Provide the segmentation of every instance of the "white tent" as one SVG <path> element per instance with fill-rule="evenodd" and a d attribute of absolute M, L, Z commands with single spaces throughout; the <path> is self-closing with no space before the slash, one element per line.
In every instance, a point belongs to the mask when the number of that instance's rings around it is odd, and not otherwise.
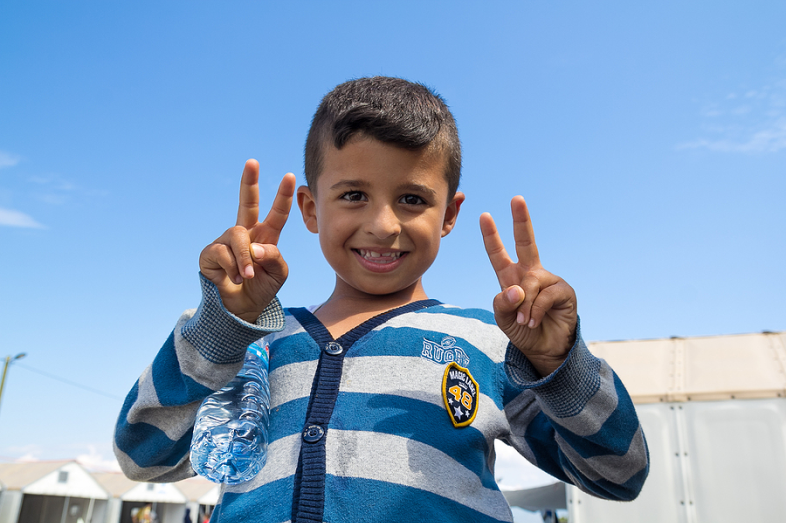
<path fill-rule="evenodd" d="M 188 499 L 186 506 L 191 512 L 191 518 L 194 522 L 198 521 L 198 516 L 203 516 L 206 513 L 211 513 L 218 501 L 220 493 L 220 485 L 209 481 L 199 476 L 198 476 L 176 483 L 178 488 Z"/>
<path fill-rule="evenodd" d="M 73 461 L 49 461 L 30 463 L 0 463 L 0 482 L 3 486 L 3 492 L 0 498 L 0 520 L 4 523 L 21 523 L 45 521 L 55 521 L 67 523 L 75 523 L 79 521 L 103 520 L 103 516 L 109 494 L 82 466 Z"/>
<path fill-rule="evenodd" d="M 191 519 L 196 522 L 201 509 L 211 509 L 217 502 L 220 486 L 200 477 L 196 477 L 172 483 L 149 483 L 130 480 L 121 473 L 93 473 L 94 477 L 111 495 L 106 523 L 119 523 L 130 519 L 131 512 L 148 504 L 157 515 L 161 523 L 182 523 L 186 508 L 191 509 Z"/>

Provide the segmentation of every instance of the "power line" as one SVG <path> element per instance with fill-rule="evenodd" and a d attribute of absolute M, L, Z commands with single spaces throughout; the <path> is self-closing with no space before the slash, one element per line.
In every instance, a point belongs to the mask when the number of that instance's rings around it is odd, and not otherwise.
<path fill-rule="evenodd" d="M 97 394 L 116 400 L 122 401 L 125 399 L 115 395 L 104 392 L 57 376 L 37 369 L 32 368 L 22 363 L 17 362 L 13 364 L 16 366 L 21 367 L 27 370 L 44 376 L 54 380 L 59 381 L 78 388 Z"/>

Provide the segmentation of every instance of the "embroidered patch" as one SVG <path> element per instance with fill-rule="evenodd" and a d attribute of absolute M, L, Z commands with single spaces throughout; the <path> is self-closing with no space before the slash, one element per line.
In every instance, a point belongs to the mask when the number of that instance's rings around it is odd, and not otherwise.
<path fill-rule="evenodd" d="M 449 336 L 444 338 L 440 344 L 431 341 L 423 338 L 423 347 L 421 357 L 439 364 L 455 362 L 464 367 L 468 367 L 470 359 L 464 351 L 460 347 L 456 346 L 456 340 Z"/>
<path fill-rule="evenodd" d="M 443 378 L 442 389 L 443 400 L 455 428 L 467 426 L 472 423 L 477 413 L 479 396 L 477 383 L 471 375 L 468 369 L 461 367 L 455 362 L 451 362 L 446 368 Z"/>

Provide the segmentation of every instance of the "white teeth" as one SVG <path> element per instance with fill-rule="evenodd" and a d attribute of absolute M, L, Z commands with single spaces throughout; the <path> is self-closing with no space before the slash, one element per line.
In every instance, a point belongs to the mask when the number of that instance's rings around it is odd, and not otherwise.
<path fill-rule="evenodd" d="M 379 252 L 362 249 L 358 249 L 358 251 L 365 259 L 384 257 L 392 258 L 393 260 L 397 259 L 401 256 L 401 252 L 391 252 L 379 253 Z"/>

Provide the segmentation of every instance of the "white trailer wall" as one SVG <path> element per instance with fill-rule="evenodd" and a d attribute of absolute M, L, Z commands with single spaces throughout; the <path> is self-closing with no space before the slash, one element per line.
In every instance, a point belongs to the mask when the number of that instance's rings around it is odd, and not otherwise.
<path fill-rule="evenodd" d="M 661 523 L 716 523 L 748 521 L 783 521 L 786 515 L 786 399 L 761 399 L 638 405 L 637 410 L 648 441 L 651 460 L 650 474 L 639 498 L 631 503 L 617 503 L 600 500 L 569 486 L 567 492 L 570 523 L 622 522 Z"/>
<path fill-rule="evenodd" d="M 786 353 L 786 332 L 714 337 L 591 344 L 591 350 L 608 361 L 620 376 L 633 397 L 648 443 L 651 461 L 650 474 L 639 498 L 629 504 L 598 500 L 570 486 L 566 489 L 570 523 L 672 523 L 738 523 L 742 521 L 786 521 Z"/>

